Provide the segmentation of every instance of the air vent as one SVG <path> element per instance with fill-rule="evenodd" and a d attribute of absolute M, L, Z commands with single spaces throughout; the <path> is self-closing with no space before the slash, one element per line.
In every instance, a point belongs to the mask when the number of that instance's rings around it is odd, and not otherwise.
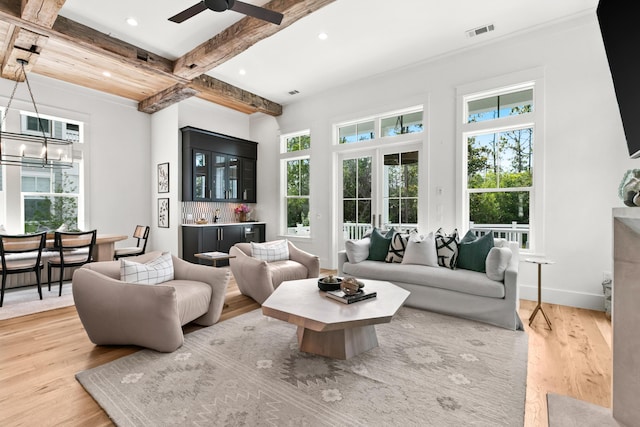
<path fill-rule="evenodd" d="M 299 91 L 297 90 L 292 90 L 288 92 L 289 94 L 290 95 L 294 95 L 299 94 Z"/>
<path fill-rule="evenodd" d="M 466 31 L 467 38 L 468 37 L 473 37 L 487 33 L 494 30 L 495 29 L 493 24 L 492 24 L 480 27 Z"/>

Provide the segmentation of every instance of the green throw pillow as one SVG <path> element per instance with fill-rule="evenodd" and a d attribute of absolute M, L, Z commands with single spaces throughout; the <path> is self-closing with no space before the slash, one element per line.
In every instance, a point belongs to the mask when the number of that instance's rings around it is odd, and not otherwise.
<path fill-rule="evenodd" d="M 379 261 L 384 261 L 388 253 L 389 247 L 392 237 L 394 233 L 394 229 L 389 230 L 386 235 L 382 235 L 378 228 L 374 228 L 371 234 L 371 242 L 370 244 L 368 260 Z"/>
<path fill-rule="evenodd" d="M 489 252 L 494 246 L 493 234 L 490 231 L 478 239 L 470 230 L 464 237 L 460 243 L 457 264 L 458 268 L 481 272 L 486 272 L 486 259 Z"/>

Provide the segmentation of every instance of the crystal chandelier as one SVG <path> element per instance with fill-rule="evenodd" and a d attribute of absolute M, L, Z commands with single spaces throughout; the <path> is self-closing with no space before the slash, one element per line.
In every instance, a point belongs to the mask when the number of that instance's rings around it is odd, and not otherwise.
<path fill-rule="evenodd" d="M 73 166 L 73 142 L 48 136 L 44 130 L 43 121 L 40 117 L 37 108 L 30 86 L 24 67 L 28 62 L 23 59 L 16 60 L 20 65 L 33 107 L 41 135 L 33 135 L 0 131 L 0 165 L 8 165 L 47 168 L 69 168 Z M 18 86 L 19 80 L 17 78 L 3 116 L 1 124 L 3 128 Z"/>

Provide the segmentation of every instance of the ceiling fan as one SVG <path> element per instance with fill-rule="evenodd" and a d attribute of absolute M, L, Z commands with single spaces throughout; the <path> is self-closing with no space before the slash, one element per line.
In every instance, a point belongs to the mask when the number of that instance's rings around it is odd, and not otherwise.
<path fill-rule="evenodd" d="M 203 0 L 168 19 L 173 22 L 180 23 L 208 9 L 218 12 L 223 12 L 227 10 L 231 10 L 279 25 L 283 18 L 283 14 L 264 8 L 236 0 Z"/>

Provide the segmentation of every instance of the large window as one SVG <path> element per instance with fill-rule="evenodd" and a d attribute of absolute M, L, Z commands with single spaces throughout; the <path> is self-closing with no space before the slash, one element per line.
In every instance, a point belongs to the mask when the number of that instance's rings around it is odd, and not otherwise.
<path fill-rule="evenodd" d="M 311 139 L 308 131 L 286 135 L 281 137 L 282 152 L 281 157 L 284 187 L 283 192 L 284 235 L 310 237 L 311 230 L 309 214 L 310 210 L 310 157 Z"/>
<path fill-rule="evenodd" d="M 342 190 L 341 199 L 336 201 L 341 208 L 341 239 L 358 239 L 373 226 L 382 227 L 395 227 L 401 229 L 417 227 L 419 220 L 419 187 L 421 183 L 419 179 L 420 148 L 423 144 L 423 107 L 419 106 L 403 110 L 381 114 L 377 116 L 335 125 L 336 141 Z"/>
<path fill-rule="evenodd" d="M 480 234 L 492 231 L 496 236 L 518 241 L 523 249 L 532 249 L 534 238 L 537 181 L 540 168 L 538 150 L 539 117 L 536 113 L 536 83 L 532 82 L 496 90 L 468 94 L 462 97 L 462 134 L 465 172 L 463 209 L 468 228 Z"/>
<path fill-rule="evenodd" d="M 43 230 L 57 229 L 62 226 L 69 230 L 75 230 L 82 229 L 84 225 L 82 203 L 83 199 L 82 172 L 82 148 L 79 144 L 83 141 L 82 132 L 83 127 L 82 123 L 44 115 L 39 122 L 32 113 L 21 111 L 21 133 L 42 134 L 40 129 L 44 129 L 47 134 L 57 138 L 74 141 L 74 156 L 73 167 L 52 169 L 27 167 L 21 167 L 20 176 L 20 190 L 22 199 L 24 232 L 33 232 Z"/>

